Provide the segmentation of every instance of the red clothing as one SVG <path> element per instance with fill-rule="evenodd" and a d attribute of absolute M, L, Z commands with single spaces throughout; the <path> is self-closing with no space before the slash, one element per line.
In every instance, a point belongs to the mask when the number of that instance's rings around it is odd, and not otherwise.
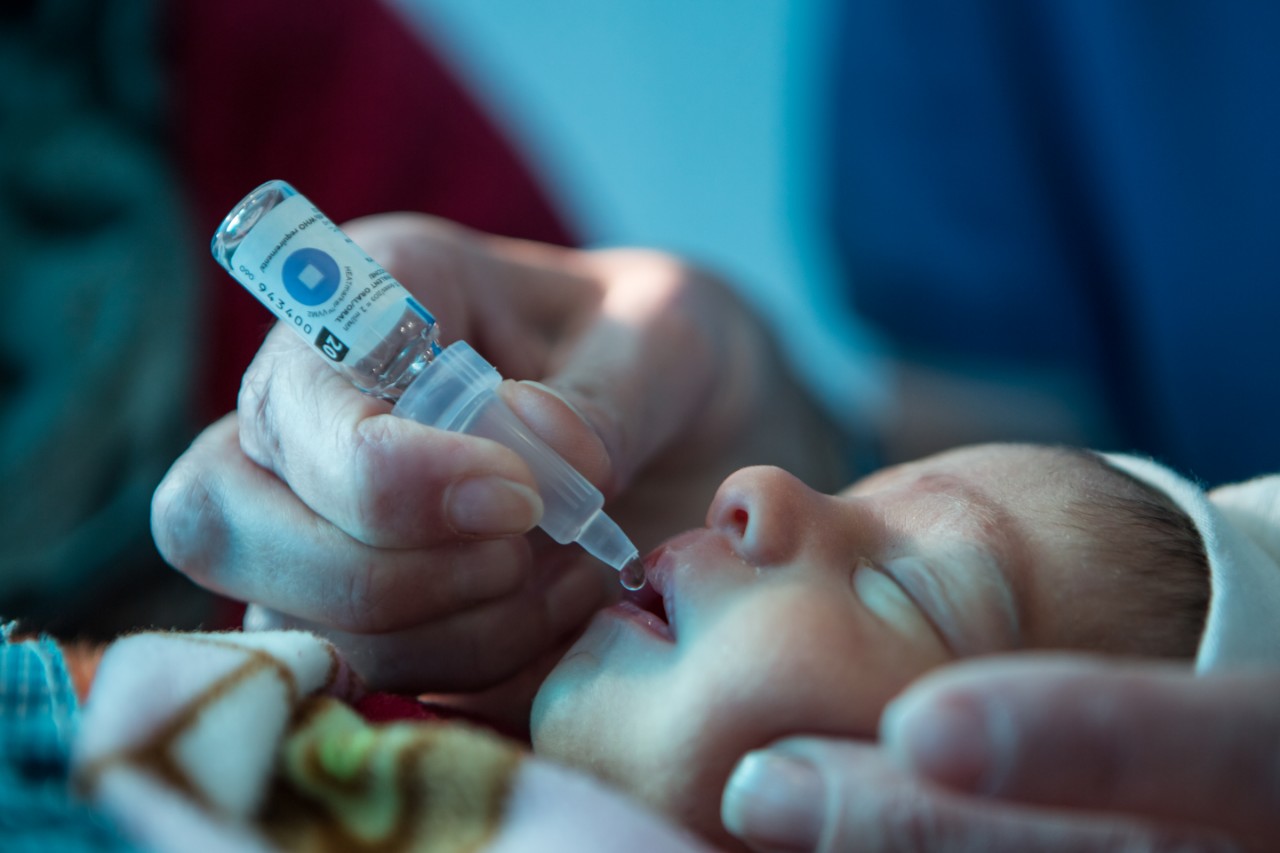
<path fill-rule="evenodd" d="M 528 731 L 514 731 L 493 721 L 457 708 L 435 702 L 425 702 L 414 697 L 388 693 L 370 693 L 357 700 L 353 706 L 364 719 L 372 723 L 388 723 L 400 721 L 462 721 L 488 730 L 529 747 Z"/>
<path fill-rule="evenodd" d="M 571 235 L 524 161 L 413 30 L 378 0 L 226 0 L 216 3 L 171 3 L 167 23 L 171 52 L 176 159 L 186 185 L 201 248 L 230 208 L 249 191 L 271 177 L 289 180 L 336 221 L 383 211 L 410 210 L 438 215 L 484 231 L 563 244 L 572 243 Z M 206 265 L 205 394 L 199 420 L 210 421 L 234 407 L 240 377 L 271 323 L 270 315 L 209 260 Z"/>

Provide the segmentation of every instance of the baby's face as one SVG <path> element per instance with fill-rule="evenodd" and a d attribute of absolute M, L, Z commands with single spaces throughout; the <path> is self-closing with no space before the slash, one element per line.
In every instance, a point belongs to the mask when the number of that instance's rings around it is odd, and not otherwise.
<path fill-rule="evenodd" d="M 1043 520 L 1062 506 L 1089 473 L 1086 465 L 1064 461 L 1062 454 L 1033 447 L 993 445 L 955 451 L 874 474 L 834 497 L 815 492 L 776 468 L 744 468 L 725 481 L 709 509 L 706 527 L 674 538 L 647 558 L 649 597 L 638 596 L 600 613 L 547 680 L 536 699 L 532 717 L 534 750 L 586 768 L 713 839 L 724 841 L 718 802 L 729 772 L 743 753 L 799 732 L 872 738 L 883 706 L 912 679 L 950 659 L 1034 645 L 1053 633 L 1055 597 L 1088 592 L 1089 576 L 1072 570 L 1070 532 L 1046 532 Z"/>

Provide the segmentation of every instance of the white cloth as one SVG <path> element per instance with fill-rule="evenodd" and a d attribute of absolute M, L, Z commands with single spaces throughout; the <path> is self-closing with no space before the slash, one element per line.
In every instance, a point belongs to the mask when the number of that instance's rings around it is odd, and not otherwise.
<path fill-rule="evenodd" d="M 1168 495 L 1189 516 L 1199 532 L 1206 550 L 1211 574 L 1211 598 L 1205 630 L 1198 649 L 1196 668 L 1201 672 L 1253 665 L 1280 666 L 1280 475 L 1272 475 L 1207 491 L 1154 460 L 1121 454 L 1101 454 L 1109 464 Z"/>

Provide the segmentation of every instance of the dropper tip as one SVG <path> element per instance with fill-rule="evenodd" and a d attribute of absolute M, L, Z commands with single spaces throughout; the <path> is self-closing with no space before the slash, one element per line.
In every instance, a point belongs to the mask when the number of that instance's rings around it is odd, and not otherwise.
<path fill-rule="evenodd" d="M 632 557 L 619 569 L 620 581 L 624 588 L 631 591 L 641 590 L 646 585 L 646 578 L 643 564 L 638 555 Z"/>

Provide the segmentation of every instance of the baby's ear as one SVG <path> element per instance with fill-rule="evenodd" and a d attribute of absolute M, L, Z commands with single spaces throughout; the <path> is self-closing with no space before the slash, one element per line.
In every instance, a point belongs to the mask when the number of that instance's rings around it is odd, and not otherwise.
<path fill-rule="evenodd" d="M 1280 565 L 1280 475 L 1269 475 L 1240 483 L 1223 486 L 1209 492 L 1210 502 L 1232 526 L 1246 535 L 1276 563 Z"/>

